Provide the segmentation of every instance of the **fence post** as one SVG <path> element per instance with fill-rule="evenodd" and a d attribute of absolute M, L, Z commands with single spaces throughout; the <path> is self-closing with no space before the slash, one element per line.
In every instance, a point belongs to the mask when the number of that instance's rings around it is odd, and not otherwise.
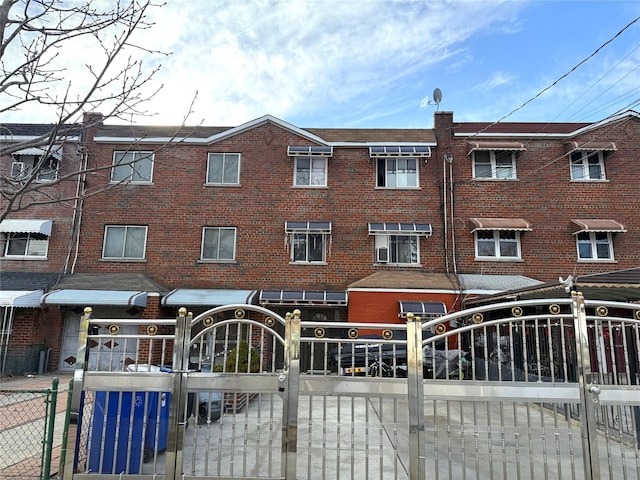
<path fill-rule="evenodd" d="M 43 444 L 43 464 L 41 470 L 41 480 L 47 480 L 50 478 L 51 462 L 53 443 L 55 423 L 56 408 L 57 400 L 59 379 L 55 376 L 52 381 L 52 387 L 47 398 L 47 406 L 46 411 L 47 413 L 46 432 Z"/>
<path fill-rule="evenodd" d="M 190 336 L 191 321 L 192 317 L 191 313 L 187 314 L 186 308 L 180 307 L 176 321 L 173 349 L 172 378 L 172 388 L 170 400 L 165 465 L 165 479 L 172 479 L 177 478 L 176 472 L 182 468 L 185 423 L 183 422 L 186 409 L 187 390 L 185 390 L 189 359 L 188 354 L 188 344 Z"/>
<path fill-rule="evenodd" d="M 425 479 L 425 427 L 424 404 L 423 364 L 422 351 L 422 323 L 420 317 L 415 317 L 411 312 L 407 316 L 407 356 L 408 378 L 408 402 L 409 424 L 409 478 L 412 480 Z"/>
<path fill-rule="evenodd" d="M 572 313 L 574 324 L 577 360 L 577 377 L 580 393 L 580 411 L 584 418 L 581 424 L 581 431 L 585 480 L 600 479 L 600 472 L 597 438 L 597 409 L 599 405 L 598 396 L 600 392 L 598 385 L 594 384 L 591 365 L 588 334 L 584 298 L 580 292 L 572 292 Z"/>
<path fill-rule="evenodd" d="M 295 309 L 293 314 L 287 313 L 285 319 L 285 330 L 284 369 L 279 379 L 279 389 L 283 399 L 282 447 L 281 475 L 286 479 L 295 480 L 297 473 L 297 427 L 299 394 L 300 358 L 300 337 L 301 333 L 300 310 Z"/>

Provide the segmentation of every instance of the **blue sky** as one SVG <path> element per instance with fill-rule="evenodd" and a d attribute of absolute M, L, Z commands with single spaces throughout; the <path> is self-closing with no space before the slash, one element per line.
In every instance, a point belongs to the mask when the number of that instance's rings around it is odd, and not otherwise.
<path fill-rule="evenodd" d="M 196 98 L 186 124 L 235 126 L 268 113 L 300 127 L 365 127 L 430 128 L 433 123 L 432 93 L 437 86 L 444 93 L 438 109 L 452 111 L 457 121 L 598 121 L 619 110 L 640 109 L 640 20 L 556 85 L 514 113 L 508 115 L 571 70 L 640 15 L 640 1 L 519 1 L 435 0 L 405 1 L 369 0 L 168 0 L 167 6 L 153 11 L 154 28 L 139 34 L 138 42 L 172 54 L 166 58 L 148 57 L 147 65 L 163 64 L 153 83 L 164 86 L 147 108 L 153 115 L 132 120 L 145 124 L 179 124 L 188 112 L 192 98 Z M 6 121 L 49 121 L 45 112 L 31 110 L 7 115 Z M 79 68 L 88 60 L 75 56 Z"/>

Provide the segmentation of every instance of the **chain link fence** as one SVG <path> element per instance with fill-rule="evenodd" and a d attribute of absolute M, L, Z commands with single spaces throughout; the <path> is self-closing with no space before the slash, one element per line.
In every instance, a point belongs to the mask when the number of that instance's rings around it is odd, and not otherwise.
<path fill-rule="evenodd" d="M 39 390 L 18 390 L 0 389 L 0 479 L 49 479 L 51 475 L 51 464 L 57 461 L 56 467 L 59 463 L 60 457 L 59 447 L 54 457 L 53 450 L 57 400 L 58 400 L 58 378 L 53 378 L 51 388 Z M 60 418 L 65 418 L 61 413 Z"/>

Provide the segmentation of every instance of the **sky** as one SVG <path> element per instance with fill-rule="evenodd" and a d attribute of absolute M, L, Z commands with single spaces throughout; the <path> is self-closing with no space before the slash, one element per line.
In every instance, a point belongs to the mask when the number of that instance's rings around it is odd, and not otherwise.
<path fill-rule="evenodd" d="M 147 88 L 162 88 L 145 107 L 149 115 L 126 119 L 138 124 L 236 126 L 268 114 L 300 127 L 371 128 L 432 128 L 434 111 L 453 111 L 455 121 L 593 122 L 630 108 L 640 112 L 640 20 L 628 26 L 640 16 L 640 1 L 609 0 L 605 1 L 377 0 L 166 0 L 166 4 L 149 12 L 155 26 L 136 35 L 136 42 L 169 55 L 144 54 L 146 68 L 161 67 Z M 2 122 L 51 122 L 51 112 L 26 106 L 20 111 L 2 114 Z M 74 50 L 65 67 L 78 79 L 92 56 L 90 48 Z M 437 87 L 442 93 L 441 103 L 436 104 L 432 94 Z"/>

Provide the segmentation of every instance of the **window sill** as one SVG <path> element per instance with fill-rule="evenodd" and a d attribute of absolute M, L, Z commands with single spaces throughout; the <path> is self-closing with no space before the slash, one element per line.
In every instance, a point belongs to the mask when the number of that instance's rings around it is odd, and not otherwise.
<path fill-rule="evenodd" d="M 374 263 L 373 265 L 377 267 L 388 266 L 392 267 L 413 268 L 419 268 L 423 266 L 419 263 L 395 263 L 387 262 L 385 263 Z"/>
<path fill-rule="evenodd" d="M 516 263 L 524 263 L 524 260 L 521 258 L 517 258 L 513 257 L 507 258 L 485 257 L 475 257 L 474 261 L 487 262 L 498 262 L 503 263 L 507 262 Z"/>
<path fill-rule="evenodd" d="M 4 255 L 3 260 L 10 261 L 8 260 L 25 261 L 23 260 L 30 261 L 44 261 L 48 260 L 48 257 L 38 256 L 8 256 Z"/>
<path fill-rule="evenodd" d="M 235 259 L 229 260 L 219 259 L 221 260 L 213 259 L 198 259 L 197 262 L 199 264 L 237 264 L 237 262 Z"/>
<path fill-rule="evenodd" d="M 329 264 L 326 262 L 310 262 L 293 261 L 289 262 L 290 265 L 307 266 L 325 266 Z"/>
<path fill-rule="evenodd" d="M 99 260 L 101 262 L 106 262 L 125 263 L 146 263 L 147 259 L 124 258 L 104 258 L 104 257 Z"/>
<path fill-rule="evenodd" d="M 613 259 L 578 259 L 577 262 L 580 263 L 601 263 L 612 264 L 616 264 L 619 262 Z"/>
<path fill-rule="evenodd" d="M 374 188 L 376 189 L 374 190 L 397 190 L 408 191 L 406 190 L 414 191 L 418 191 L 422 190 L 422 187 L 416 186 L 418 187 L 382 187 L 378 186 Z"/>
<path fill-rule="evenodd" d="M 202 185 L 205 187 L 213 187 L 234 188 L 240 188 L 242 184 L 238 183 L 232 183 L 234 184 L 226 183 L 206 183 Z"/>
<path fill-rule="evenodd" d="M 292 185 L 291 188 L 298 189 L 328 189 L 328 186 L 326 185 Z"/>
<path fill-rule="evenodd" d="M 125 181 L 121 181 L 113 182 L 115 181 L 111 181 L 108 183 L 112 186 L 127 186 L 131 185 L 140 186 L 154 186 L 154 182 L 143 182 Z"/>
<path fill-rule="evenodd" d="M 569 181 L 572 183 L 609 183 L 610 181 L 611 180 L 605 179 L 573 179 L 573 178 Z"/>
<path fill-rule="evenodd" d="M 512 182 L 519 181 L 519 179 L 517 178 L 490 178 L 478 177 L 474 177 L 471 179 L 475 181 L 486 182 L 492 182 L 490 181 L 497 182 Z"/>

